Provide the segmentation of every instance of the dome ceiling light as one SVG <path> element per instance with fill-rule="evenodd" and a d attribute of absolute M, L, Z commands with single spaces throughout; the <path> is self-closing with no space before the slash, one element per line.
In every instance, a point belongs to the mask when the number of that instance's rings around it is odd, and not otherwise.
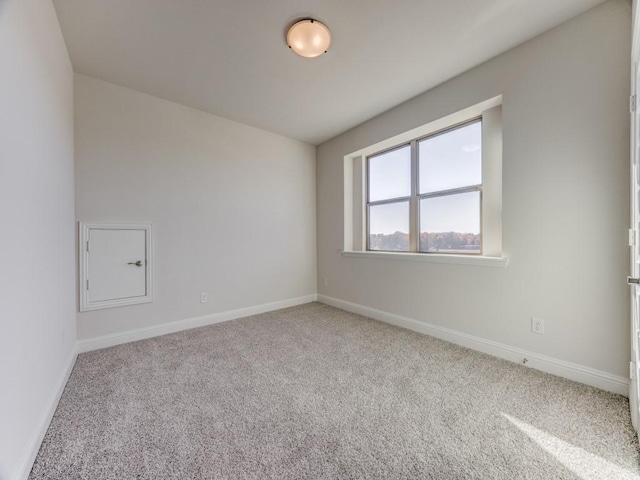
<path fill-rule="evenodd" d="M 288 45 L 294 52 L 303 57 L 312 58 L 319 56 L 326 53 L 331 43 L 331 34 L 328 28 L 322 23 L 314 19 L 309 18 L 298 21 L 291 26 L 287 33 L 286 40 Z"/>

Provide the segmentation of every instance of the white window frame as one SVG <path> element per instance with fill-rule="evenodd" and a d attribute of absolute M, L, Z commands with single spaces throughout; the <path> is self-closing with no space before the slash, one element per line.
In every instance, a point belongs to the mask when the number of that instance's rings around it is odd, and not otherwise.
<path fill-rule="evenodd" d="M 502 95 L 491 99 L 354 152 L 344 157 L 344 248 L 341 254 L 346 257 L 367 258 L 434 263 L 447 263 L 505 268 L 509 260 L 502 252 Z M 456 126 L 481 117 L 483 123 L 482 134 L 482 197 L 481 224 L 482 240 L 481 255 L 438 253 L 371 251 L 367 250 L 367 234 L 366 161 L 367 157 Z"/>
<path fill-rule="evenodd" d="M 461 128 L 477 123 L 482 124 L 482 117 L 480 116 L 412 140 L 408 143 L 404 143 L 382 151 L 367 155 L 365 159 L 365 176 L 366 244 L 366 251 L 376 251 L 397 252 L 388 250 L 375 250 L 371 249 L 370 223 L 371 219 L 371 207 L 405 202 L 409 202 L 409 251 L 396 251 L 402 253 L 418 253 L 428 255 L 437 254 L 433 252 L 420 251 L 420 208 L 421 200 L 429 198 L 436 198 L 471 192 L 478 192 L 480 196 L 480 209 L 479 213 L 480 227 L 480 236 L 482 240 L 482 193 L 483 187 L 482 183 L 421 194 L 419 190 L 420 167 L 419 154 L 419 143 L 425 140 L 449 133 Z M 372 201 L 370 197 L 370 159 L 408 146 L 410 149 L 411 163 L 410 194 L 406 196 Z M 460 253 L 443 251 L 437 253 L 449 255 L 482 255 L 482 243 L 479 252 Z"/>

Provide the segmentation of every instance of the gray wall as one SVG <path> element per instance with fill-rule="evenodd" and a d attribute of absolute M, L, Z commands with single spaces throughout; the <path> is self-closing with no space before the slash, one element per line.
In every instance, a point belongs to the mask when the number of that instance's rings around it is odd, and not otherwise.
<path fill-rule="evenodd" d="M 628 377 L 629 345 L 629 293 L 624 281 L 628 270 L 627 230 L 629 223 L 629 115 L 631 19 L 630 1 L 612 0 L 317 147 L 318 277 L 328 279 L 327 288 L 319 281 L 319 294 L 367 306 L 619 375 Z M 343 157 L 349 153 L 501 94 L 503 99 L 503 252 L 511 261 L 506 269 L 342 257 L 343 239 Z M 530 318 L 533 314 L 546 320 L 546 333 L 542 336 L 530 334 Z"/>
<path fill-rule="evenodd" d="M 134 222 L 151 222 L 154 227 L 154 267 L 155 299 L 153 303 L 86 312 L 78 314 L 78 339 L 84 339 L 308 295 L 316 293 L 315 148 L 309 145 L 85 76 L 76 75 L 75 88 L 76 116 L 76 213 L 78 221 Z M 200 304 L 200 292 L 209 292 L 209 303 Z"/>
<path fill-rule="evenodd" d="M 73 72 L 54 9 L 50 1 L 34 0 L 2 0 L 0 6 L 0 220 L 2 226 L 0 238 L 0 479 L 20 478 L 28 472 L 53 409 L 75 355 L 74 185 L 73 148 Z"/>

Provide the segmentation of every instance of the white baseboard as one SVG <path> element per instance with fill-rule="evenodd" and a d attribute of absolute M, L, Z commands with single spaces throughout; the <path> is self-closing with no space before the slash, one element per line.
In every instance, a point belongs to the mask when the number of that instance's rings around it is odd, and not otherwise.
<path fill-rule="evenodd" d="M 47 407 L 41 416 L 37 429 L 34 433 L 30 442 L 27 454 L 14 477 L 17 480 L 27 480 L 45 435 L 48 429 L 57 407 L 60 399 L 76 361 L 77 353 L 74 351 L 67 362 L 66 367 L 58 381 L 52 395 L 47 403 Z"/>
<path fill-rule="evenodd" d="M 419 321 L 339 299 L 323 295 L 318 295 L 318 301 L 341 309 L 365 316 L 387 323 L 441 339 L 478 351 L 517 363 L 522 363 L 524 359 L 528 359 L 526 366 L 578 382 L 625 396 L 629 396 L 629 379 L 573 363 L 561 360 L 459 332 L 453 330 Z"/>
<path fill-rule="evenodd" d="M 81 353 L 140 340 L 164 335 L 180 331 L 224 322 L 240 318 L 312 302 L 317 300 L 316 293 L 304 296 L 228 311 L 180 320 L 163 324 L 80 340 L 77 343 L 78 353 Z"/>

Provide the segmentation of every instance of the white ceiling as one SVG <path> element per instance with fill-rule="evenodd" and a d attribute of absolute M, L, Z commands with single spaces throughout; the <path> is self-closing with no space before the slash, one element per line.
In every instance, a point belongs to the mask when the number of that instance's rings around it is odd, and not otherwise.
<path fill-rule="evenodd" d="M 602 0 L 214 0 L 53 0 L 75 71 L 309 143 L 318 144 L 448 79 L 481 63 L 604 1 Z M 313 17 L 325 23 L 332 30 L 333 42 L 328 54 L 315 59 L 298 58 L 285 44 L 286 27 L 300 17 Z"/>

